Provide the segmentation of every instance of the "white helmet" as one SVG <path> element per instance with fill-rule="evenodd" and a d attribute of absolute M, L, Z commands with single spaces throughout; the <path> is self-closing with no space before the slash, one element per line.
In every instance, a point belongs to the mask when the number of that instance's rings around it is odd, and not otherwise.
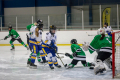
<path fill-rule="evenodd" d="M 99 28 L 101 29 L 98 29 L 97 33 L 98 35 L 103 34 L 105 34 L 105 30 L 103 28 Z"/>

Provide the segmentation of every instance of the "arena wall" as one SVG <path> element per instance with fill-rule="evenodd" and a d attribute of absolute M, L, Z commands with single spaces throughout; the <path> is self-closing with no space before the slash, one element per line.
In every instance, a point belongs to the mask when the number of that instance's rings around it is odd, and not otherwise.
<path fill-rule="evenodd" d="M 98 33 L 95 31 L 57 31 L 56 35 L 57 33 L 57 44 L 59 45 L 66 46 L 64 45 L 69 45 L 70 44 L 70 40 L 73 39 L 77 39 L 78 43 L 81 44 L 84 42 L 91 42 L 94 37 L 95 36 L 88 36 L 88 34 L 92 35 L 96 35 Z M 25 43 L 27 43 L 26 34 L 27 33 L 29 32 L 27 31 L 19 31 L 17 32 L 21 35 L 20 36 Z M 0 42 L 0 46 L 4 46 L 8 45 L 11 38 L 6 39 L 8 40 L 1 40 Z M 0 32 L 1 38 L 2 39 L 9 34 L 7 33 L 9 32 Z M 43 31 L 43 40 L 45 40 L 45 34 L 49 31 Z M 19 44 L 16 40 L 14 43 L 15 44 Z"/>

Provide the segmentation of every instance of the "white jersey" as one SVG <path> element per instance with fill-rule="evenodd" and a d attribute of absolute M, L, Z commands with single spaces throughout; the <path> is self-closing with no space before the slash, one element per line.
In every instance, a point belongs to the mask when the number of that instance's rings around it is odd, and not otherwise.
<path fill-rule="evenodd" d="M 54 40 L 55 42 L 55 46 L 57 46 L 56 43 L 57 39 L 57 35 L 56 34 L 52 35 L 51 33 L 46 33 L 46 36 L 45 43 L 50 45 L 51 44 L 51 40 Z"/>
<path fill-rule="evenodd" d="M 41 45 L 42 41 L 42 30 L 40 30 L 38 31 L 39 35 L 38 38 L 36 35 L 36 38 L 35 38 L 37 42 L 41 42 L 37 44 L 40 45 Z"/>
<path fill-rule="evenodd" d="M 112 34 L 113 31 L 111 27 L 112 26 L 106 26 L 108 27 L 104 27 L 105 32 L 107 33 L 111 32 Z"/>
<path fill-rule="evenodd" d="M 40 42 L 39 45 L 42 43 L 42 30 L 40 30 L 38 31 L 39 35 L 38 38 L 35 34 L 35 29 L 38 27 L 36 26 L 35 26 L 31 28 L 30 31 L 31 35 L 30 38 L 33 39 L 34 39 L 38 42 Z"/>
<path fill-rule="evenodd" d="M 36 37 L 35 32 L 35 28 L 36 30 L 37 26 L 33 26 L 35 27 L 31 27 L 30 30 L 31 35 L 30 36 L 31 39 L 35 39 Z"/>

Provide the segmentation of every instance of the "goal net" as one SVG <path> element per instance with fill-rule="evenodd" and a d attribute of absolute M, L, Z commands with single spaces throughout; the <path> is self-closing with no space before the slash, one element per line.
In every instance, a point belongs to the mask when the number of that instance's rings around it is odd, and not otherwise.
<path fill-rule="evenodd" d="M 112 68 L 113 74 L 113 78 L 120 78 L 120 31 L 116 31 L 118 32 L 114 32 L 112 35 Z"/>

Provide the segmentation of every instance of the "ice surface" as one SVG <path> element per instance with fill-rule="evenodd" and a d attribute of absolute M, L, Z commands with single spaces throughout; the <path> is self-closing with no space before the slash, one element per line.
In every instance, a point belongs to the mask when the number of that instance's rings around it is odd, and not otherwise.
<path fill-rule="evenodd" d="M 30 51 L 28 51 L 22 46 L 17 46 L 15 47 L 15 51 L 10 51 L 11 46 L 1 46 L 0 49 L 0 80 L 99 80 L 97 79 L 106 80 L 112 80 L 112 72 L 111 70 L 107 70 L 106 74 L 102 75 L 94 75 L 94 74 L 93 70 L 89 70 L 89 68 L 87 67 L 83 67 L 79 61 L 78 66 L 77 64 L 76 68 L 70 69 L 65 69 L 62 64 L 58 58 L 58 63 L 63 66 L 61 67 L 63 68 L 59 68 L 61 69 L 55 67 L 55 69 L 53 70 L 50 69 L 48 65 L 38 64 L 37 60 L 35 64 L 39 65 L 37 69 L 30 69 L 26 66 L 27 60 L 28 56 L 29 58 Z M 64 53 L 66 52 L 71 53 L 70 46 L 59 46 L 58 49 L 59 49 L 58 52 L 60 53 Z M 88 52 L 86 52 L 87 60 L 87 61 L 92 62 L 94 59 L 94 55 L 95 57 L 96 53 L 91 54 Z M 62 59 L 65 64 L 67 63 L 68 65 L 71 61 L 71 59 L 67 57 L 65 57 Z M 62 56 L 64 55 L 59 55 Z"/>

